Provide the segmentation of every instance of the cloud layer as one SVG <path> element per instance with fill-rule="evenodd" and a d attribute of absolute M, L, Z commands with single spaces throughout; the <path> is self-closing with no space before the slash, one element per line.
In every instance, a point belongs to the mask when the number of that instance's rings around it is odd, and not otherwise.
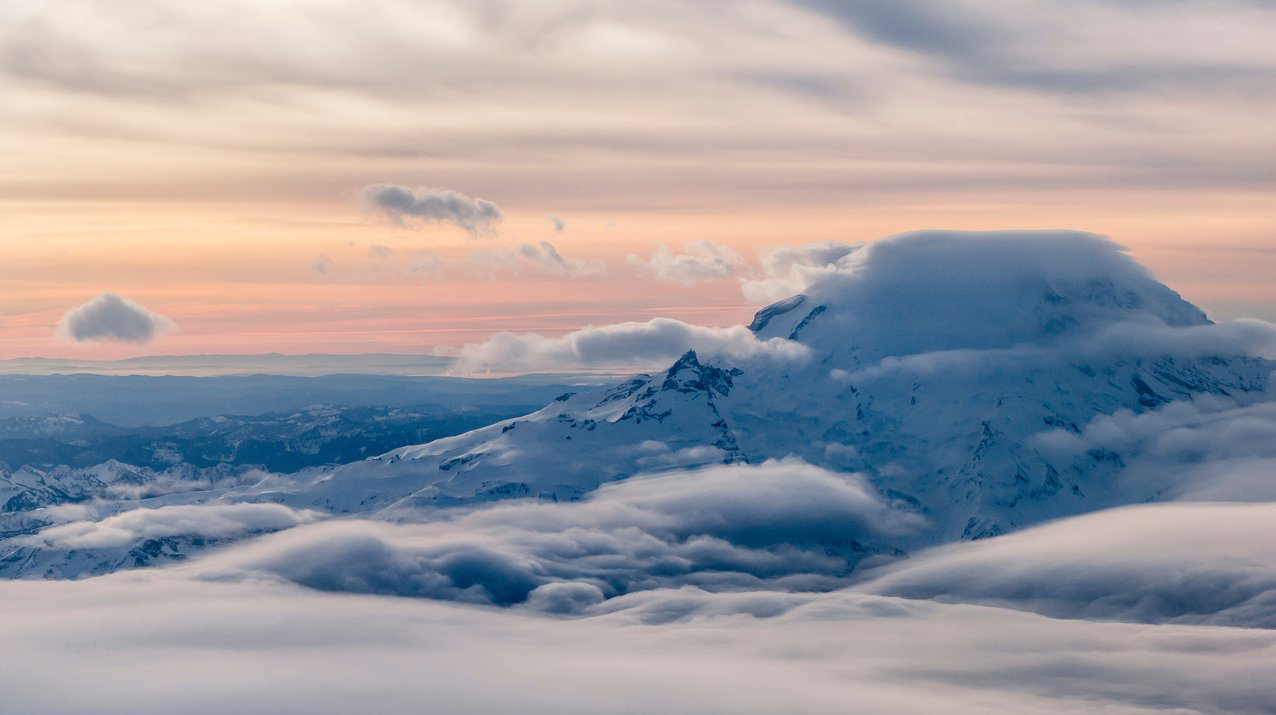
<path fill-rule="evenodd" d="M 574 614 L 620 594 L 661 587 L 695 586 L 717 590 L 768 587 L 776 589 L 829 589 L 864 558 L 890 558 L 895 552 L 882 542 L 908 538 L 926 523 L 902 503 L 887 502 L 857 475 L 836 473 L 792 460 L 757 465 L 722 466 L 632 478 L 604 487 L 577 503 L 526 502 L 498 505 L 456 515 L 432 513 L 424 525 L 396 525 L 358 520 L 336 521 L 295 529 L 199 561 L 201 568 L 225 578 L 234 572 L 273 574 L 292 582 L 322 590 L 419 597 L 503 606 L 526 603 L 531 609 Z M 56 532 L 92 532 L 87 525 L 63 525 Z"/>
<path fill-rule="evenodd" d="M 1091 0 L 1062 5 L 1032 0 L 1021 11 L 987 0 L 943 4 L 919 0 L 888 4 L 768 0 L 753 6 L 712 10 L 664 0 L 626 9 L 586 0 L 555 0 L 490 23 L 491 4 L 387 2 L 385 13 L 370 14 L 357 2 L 335 1 L 313 15 L 293 5 L 270 9 L 235 0 L 221 14 L 136 0 L 125 11 L 107 12 L 88 1 L 49 4 L 3 27 L 0 80 L 37 97 L 19 127 L 38 127 L 78 97 L 100 111 L 69 128 L 86 135 L 121 135 L 139 106 L 149 102 L 150 130 L 160 142 L 183 137 L 206 148 L 235 137 L 235 151 L 311 150 L 307 156 L 327 156 L 322 178 L 347 175 L 353 158 L 369 173 L 390 162 L 409 172 L 427 157 L 460 173 L 475 170 L 526 195 L 606 191 L 663 203 L 730 192 L 735 205 L 783 203 L 796 213 L 814 199 L 834 206 L 855 190 L 870 195 L 968 191 L 973 177 L 954 168 L 979 163 L 981 184 L 1018 191 L 1028 188 L 1092 190 L 1095 186 L 1268 184 L 1262 161 L 1243 152 L 1260 134 L 1271 99 L 1259 89 L 1273 68 L 1269 46 L 1272 8 L 1260 2 L 1176 2 L 1147 13 L 1139 3 Z M 252 100 L 270 88 L 284 90 L 267 111 Z M 282 182 L 258 179 L 244 191 L 280 190 Z M 1165 131 L 1183 139 L 1173 157 L 1164 152 Z M 1089 114 L 1068 111 L 1077 96 L 1092 101 Z M 1194 42 L 1201 34 L 1230 38 L 1226 46 Z M 239 122 L 246 103 L 260 114 L 258 123 Z M 98 28 L 91 43 L 81 36 L 82 22 Z M 244 47 L 229 48 L 219 37 L 244 37 Z M 62 96 L 42 98 L 34 88 L 50 88 Z M 932 106 L 952 106 L 952 113 L 925 113 Z M 838 121 L 851 110 L 864 122 Z M 1175 108 L 1172 124 L 1160 113 Z"/>
<path fill-rule="evenodd" d="M 1128 490 L 1155 493 L 1166 499 L 1213 501 L 1276 501 L 1276 481 L 1270 476 L 1276 472 L 1276 403 L 1265 401 L 1250 404 L 1232 397 L 1201 397 L 1193 401 L 1178 400 L 1139 414 L 1126 410 L 1098 416 L 1083 426 L 1047 430 L 1029 438 L 1029 446 L 1042 450 L 1056 460 L 1083 460 L 1095 453 L 1122 454 L 1127 467 L 1121 475 L 1121 485 Z"/>
<path fill-rule="evenodd" d="M 1191 623 L 1276 629 L 1276 506 L 1270 503 L 1245 505 L 1183 503 L 1129 507 L 1081 516 L 999 538 L 941 548 L 915 557 L 863 587 L 870 592 L 922 599 L 984 603 L 1034 611 L 1054 617 L 1134 621 L 1146 623 Z"/>
<path fill-rule="evenodd" d="M 262 580 L 225 582 L 193 578 L 181 567 L 71 582 L 0 582 L 0 624 L 8 646 L 0 653 L 0 681 L 8 706 L 17 711 L 165 713 L 178 701 L 190 713 L 352 711 L 384 713 L 411 711 L 426 703 L 454 712 L 597 713 L 846 713 L 848 698 L 865 710 L 896 713 L 1093 712 L 1148 715 L 1169 710 L 1239 714 L 1270 710 L 1276 696 L 1267 674 L 1276 651 L 1276 636 L 1269 630 L 1057 620 L 1001 608 L 944 604 L 842 591 L 825 594 L 780 594 L 755 590 L 715 594 L 692 588 L 652 590 L 624 598 L 612 612 L 578 620 L 410 599 L 327 594 Z"/>
<path fill-rule="evenodd" d="M 919 231 L 880 239 L 837 260 L 842 265 L 807 289 L 811 305 L 835 306 L 819 319 L 824 322 L 822 352 L 833 354 L 854 335 L 854 343 L 873 357 L 914 355 L 937 351 L 1002 349 L 1024 344 L 1061 346 L 1118 324 L 1157 329 L 1207 326 L 1210 322 L 1202 311 L 1159 282 L 1117 244 L 1094 234 L 1071 231 Z"/>
<path fill-rule="evenodd" d="M 8 638 L 0 680 L 11 706 L 51 712 L 83 711 L 90 697 L 118 703 L 124 712 L 162 712 L 178 697 L 194 712 L 272 712 L 331 707 L 390 713 L 426 698 L 460 712 L 631 712 L 636 705 L 646 712 L 845 712 L 848 687 L 859 706 L 893 712 L 1162 712 L 1168 710 L 1231 713 L 1266 711 L 1276 698 L 1266 671 L 1276 652 L 1273 504 L 1162 504 L 1119 509 L 1074 518 L 1009 536 L 926 551 L 867 572 L 848 587 L 848 559 L 874 557 L 873 540 L 904 535 L 921 526 L 920 517 L 872 492 L 859 478 L 788 461 L 635 478 L 611 485 L 579 503 L 509 503 L 434 516 L 420 525 L 340 519 L 300 526 L 171 567 L 70 582 L 0 582 L 0 624 Z M 155 536 L 170 527 L 212 535 L 296 521 L 297 514 L 273 505 L 242 505 L 235 513 L 216 506 L 153 510 L 128 522 L 112 516 L 109 530 L 70 523 L 47 530 L 87 550 L 123 543 L 116 531 Z M 163 677 L 120 679 L 119 668 Z M 503 673 L 503 688 L 490 688 L 493 670 Z M 49 688 L 71 676 L 79 688 Z"/>
<path fill-rule="evenodd" d="M 608 221 L 672 247 L 698 236 L 746 250 L 767 241 L 841 237 L 927 225 L 1068 225 L 1080 216 L 1093 228 L 1113 230 L 1164 268 L 1186 276 L 1195 264 L 1215 277 L 1193 285 L 1194 297 L 1227 315 L 1273 310 L 1269 280 L 1276 254 L 1266 248 L 1273 177 L 1261 147 L 1268 135 L 1273 7 L 1261 2 L 1187 0 L 1149 5 L 1125 0 L 1031 1 L 1014 8 L 989 0 L 892 3 L 884 8 L 770 0 L 716 9 L 666 0 L 625 7 L 591 0 L 552 0 L 503 17 L 491 2 L 387 0 L 376 14 L 352 0 L 329 0 L 322 11 L 228 0 L 219 11 L 141 0 L 111 10 L 89 0 L 17 1 L 19 20 L 0 23 L 0 86 L 18 112 L 3 130 L 9 151 L 0 182 L 13 200 L 81 202 L 76 210 L 47 214 L 15 204 L 5 223 L 32 240 L 11 242 L 1 259 L 32 297 L 51 282 L 147 272 L 111 247 L 173 233 L 163 202 L 198 202 L 181 251 L 153 251 L 152 277 L 171 295 L 208 275 L 191 253 L 232 242 L 216 261 L 262 277 L 302 270 L 320 250 L 348 266 L 338 247 L 367 237 L 338 196 L 369 183 L 391 181 L 403 188 L 440 185 L 496 201 L 526 242 L 549 236 L 566 255 L 579 250 L 552 238 L 547 212 L 569 218 L 572 237 Z M 302 326 L 295 336 L 236 338 L 234 329 L 261 319 L 230 304 L 200 331 L 241 349 L 300 350 L 354 350 L 363 338 L 351 331 L 334 332 L 315 317 L 338 313 L 337 291 L 314 290 L 320 310 L 297 307 L 271 287 L 224 284 L 223 295 L 264 301 Z M 420 331 L 421 307 L 463 295 L 437 280 L 415 304 L 392 290 L 367 312 L 395 350 L 410 350 L 431 335 L 448 342 L 475 337 Z M 21 256 L 48 229 L 69 237 L 67 253 L 34 263 Z M 230 233 L 215 220 L 226 206 L 247 201 L 263 206 Z M 262 234 L 306 248 L 294 253 L 256 252 Z M 145 225 L 112 222 L 104 196 L 145 221 Z M 620 303 L 638 292 L 616 281 L 606 298 Z M 654 247 L 633 242 L 611 248 L 649 258 Z M 57 349 L 49 343 L 15 343 L 9 354 Z M 558 286 L 538 296 L 548 304 L 572 289 Z"/>
<path fill-rule="evenodd" d="M 58 332 L 78 342 L 106 341 L 142 344 L 150 342 L 162 334 L 172 331 L 176 327 L 172 321 L 114 293 L 106 292 L 96 298 L 67 312 L 58 327 Z"/>

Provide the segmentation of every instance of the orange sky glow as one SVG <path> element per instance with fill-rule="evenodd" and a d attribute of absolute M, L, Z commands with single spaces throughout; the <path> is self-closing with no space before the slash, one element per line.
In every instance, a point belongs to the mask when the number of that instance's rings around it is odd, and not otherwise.
<path fill-rule="evenodd" d="M 583 326 L 667 316 L 707 326 L 743 323 L 760 306 L 741 291 L 741 280 L 765 279 L 768 250 L 825 241 L 861 242 L 908 230 L 1070 228 L 1104 234 L 1129 247 L 1158 277 L 1215 316 L 1276 319 L 1276 111 L 1276 9 L 1258 2 L 1170 3 L 1154 14 L 1120 3 L 968 2 L 923 24 L 887 23 L 851 2 L 837 12 L 818 2 L 666 3 L 547 2 L 519 5 L 403 1 L 179 4 L 151 1 L 26 0 L 0 10 L 0 359 L 31 356 L 110 359 L 149 354 L 361 352 L 448 354 L 503 330 L 557 335 Z M 64 314 L 108 290 L 171 320 L 177 329 L 148 342 L 75 341 L 58 332 Z M 501 219 L 479 232 L 449 221 L 398 220 L 368 203 L 366 186 L 445 188 L 498 205 Z M 716 268 L 701 274 L 662 272 L 652 258 L 663 247 Z"/>

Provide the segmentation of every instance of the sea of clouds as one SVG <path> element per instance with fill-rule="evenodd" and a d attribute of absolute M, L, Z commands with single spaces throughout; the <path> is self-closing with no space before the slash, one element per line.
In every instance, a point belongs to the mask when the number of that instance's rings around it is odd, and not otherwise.
<path fill-rule="evenodd" d="M 1276 691 L 1269 679 L 1276 648 L 1276 503 L 1175 501 L 1100 511 L 997 538 L 901 554 L 878 548 L 925 529 L 925 518 L 856 478 L 791 460 L 638 477 L 607 486 L 577 503 L 512 502 L 450 511 L 418 524 L 329 517 L 272 504 L 176 506 L 137 510 L 93 522 L 66 508 L 62 522 L 34 537 L 54 546 L 109 547 L 174 529 L 218 539 L 280 529 L 175 566 L 72 581 L 0 582 L 0 628 L 7 634 L 0 669 L 7 704 L 24 712 L 166 712 L 177 697 L 193 712 L 403 712 L 655 713 L 892 712 L 1261 712 L 1276 709 Z M 1221 434 L 1242 428 L 1254 410 L 1239 408 L 1227 420 L 1204 420 Z M 1137 417 L 1116 417 L 1125 439 L 1142 440 Z M 1076 439 L 1115 439 L 1116 430 L 1091 424 Z M 1230 461 L 1246 440 L 1211 443 Z M 1166 467 L 1167 455 L 1151 446 L 1149 469 Z M 1185 410 L 1159 416 L 1185 423 Z"/>
<path fill-rule="evenodd" d="M 494 608 L 461 587 L 465 580 L 508 568 L 476 554 L 521 546 L 526 564 L 551 563 L 553 546 L 521 544 L 526 526 L 499 527 L 493 513 L 487 526 L 447 547 L 444 535 L 358 522 L 310 525 L 179 567 L 128 572 L 80 581 L 12 581 L 0 583 L 6 648 L 0 651 L 0 680 L 8 707 L 27 712 L 167 713 L 179 698 L 186 712 L 404 712 L 653 713 L 1026 712 L 1265 712 L 1276 706 L 1269 670 L 1276 657 L 1273 506 L 1173 504 L 1131 508 L 1080 518 L 998 539 L 920 554 L 848 587 L 811 591 L 773 581 L 727 588 L 667 584 L 598 602 L 581 575 L 559 573 L 516 608 Z M 624 563 L 643 548 L 639 529 L 629 549 L 607 548 L 600 560 Z M 422 598 L 374 595 L 412 589 Z M 523 577 L 506 575 L 502 583 L 516 591 Z"/>

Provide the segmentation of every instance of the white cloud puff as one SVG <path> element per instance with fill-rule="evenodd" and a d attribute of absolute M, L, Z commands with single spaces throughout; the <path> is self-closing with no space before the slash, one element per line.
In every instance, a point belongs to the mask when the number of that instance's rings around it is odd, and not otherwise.
<path fill-rule="evenodd" d="M 628 259 L 632 264 L 649 271 L 658 281 L 680 283 L 687 285 L 730 277 L 738 271 L 742 262 L 740 255 L 729 247 L 702 240 L 688 242 L 684 247 L 685 253 L 675 254 L 666 246 L 660 244 L 651 257 L 646 259 L 631 254 Z"/>
<path fill-rule="evenodd" d="M 434 224 L 451 224 L 464 230 L 472 236 L 494 236 L 497 227 L 504 217 L 500 208 L 493 202 L 463 194 L 452 189 L 433 187 L 419 187 L 415 189 L 394 184 L 381 183 L 367 186 L 362 190 L 363 197 L 368 206 L 381 212 L 394 223 L 404 225 L 412 221 Z"/>
<path fill-rule="evenodd" d="M 846 243 L 826 241 L 820 243 L 783 247 L 764 253 L 761 257 L 761 275 L 741 279 L 741 288 L 747 300 L 759 304 L 769 304 L 800 293 L 813 283 L 826 276 L 849 268 L 849 257 L 864 245 L 857 243 Z"/>
<path fill-rule="evenodd" d="M 456 369 L 463 371 L 497 370 L 504 372 L 557 370 L 572 368 L 644 368 L 668 363 L 689 350 L 694 350 L 705 359 L 722 356 L 737 360 L 764 357 L 791 360 L 804 358 L 809 352 L 805 347 L 791 341 L 775 338 L 761 340 L 744 326 L 735 326 L 724 328 L 699 326 L 667 318 L 658 318 L 645 322 L 631 322 L 580 329 L 559 337 L 548 337 L 537 334 L 499 333 L 483 343 L 466 345 L 461 349 Z"/>
<path fill-rule="evenodd" d="M 106 341 L 145 344 L 159 336 L 175 330 L 175 324 L 167 317 L 151 312 L 141 305 L 110 292 L 106 292 L 66 313 L 58 327 L 58 333 L 78 342 Z"/>

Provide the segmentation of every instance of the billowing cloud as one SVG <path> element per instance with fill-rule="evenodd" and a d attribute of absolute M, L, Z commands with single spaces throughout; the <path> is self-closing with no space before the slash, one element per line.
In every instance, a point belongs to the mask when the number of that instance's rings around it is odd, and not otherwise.
<path fill-rule="evenodd" d="M 106 701 L 132 713 L 168 713 L 178 701 L 191 713 L 355 711 L 385 713 L 419 710 L 422 703 L 446 703 L 456 713 L 524 712 L 532 715 L 641 712 L 659 715 L 711 712 L 763 715 L 797 710 L 814 715 L 846 713 L 849 692 L 860 710 L 906 714 L 1014 712 L 1050 713 L 1265 712 L 1276 697 L 1269 673 L 1276 642 L 1273 630 L 1062 620 L 1004 608 L 916 600 L 844 590 L 822 593 L 745 589 L 716 593 L 693 587 L 639 591 L 590 609 L 593 617 L 565 619 L 530 609 L 500 610 L 426 600 L 326 593 L 268 579 L 226 579 L 200 563 L 77 581 L 0 581 L 0 628 L 6 639 L 0 654 L 0 682 L 8 709 L 59 714 L 100 710 Z M 567 603 L 591 596 L 586 588 L 567 586 L 541 593 L 542 602 Z M 152 677 L 126 678 L 119 673 L 148 673 Z M 496 672 L 503 687 L 491 687 Z"/>
<path fill-rule="evenodd" d="M 1276 504 L 1208 504 L 1184 503 L 1129 507 L 1089 514 L 999 538 L 941 548 L 915 557 L 864 587 L 867 591 L 913 598 L 986 603 L 1030 610 L 1054 617 L 1185 623 L 1276 628 Z"/>
<path fill-rule="evenodd" d="M 819 243 L 784 247 L 768 251 L 761 256 L 761 275 L 741 278 L 741 288 L 747 300 L 757 304 L 769 304 L 800 293 L 813 283 L 828 275 L 849 268 L 849 257 L 864 244 L 843 242 L 825 241 Z"/>
<path fill-rule="evenodd" d="M 279 170 L 306 177 L 304 198 L 319 207 L 348 176 L 412 176 L 428 164 L 459 187 L 477 186 L 513 205 L 616 214 L 628 207 L 672 217 L 693 207 L 719 207 L 744 221 L 788 211 L 794 233 L 807 232 L 837 213 L 861 224 L 893 225 L 910 213 L 929 223 L 996 214 L 1010 193 L 1037 203 L 1051 222 L 1067 216 L 1064 206 L 1082 206 L 1102 221 L 1124 209 L 1150 215 L 1187 190 L 1232 198 L 1270 194 L 1271 174 L 1261 145 L 1274 99 L 1265 89 L 1273 69 L 1270 2 L 1227 2 L 1220 13 L 1209 0 L 1157 3 L 1087 0 L 1063 4 L 1034 0 L 1012 7 L 989 0 L 872 2 L 776 1 L 714 9 L 664 0 L 635 9 L 568 1 L 537 6 L 493 24 L 483 4 L 389 0 L 386 13 L 371 14 L 354 0 L 332 0 L 322 14 L 231 0 L 218 16 L 156 0 L 135 0 L 124 13 L 85 0 L 41 4 L 31 21 L 1 23 L 0 80 L 24 116 L 8 130 L 38 150 L 10 157 L 11 183 L 30 196 L 51 197 L 57 176 L 77 173 L 90 195 L 107 186 L 117 195 L 252 198 L 295 202 L 301 185 L 259 171 L 266 157 L 302 162 Z M 1243 209 L 1209 248 L 1211 261 L 1261 235 L 1261 202 Z M 56 137 L 41 128 L 65 123 L 71 107 L 78 109 L 72 131 L 95 149 L 51 163 L 40 158 L 57 149 Z M 209 153 L 208 162 L 153 163 L 132 141 L 153 150 L 179 141 Z M 1159 229 L 1209 224 L 1205 209 L 1144 225 L 1132 238 L 1151 241 Z M 255 107 L 263 91 L 288 90 L 267 106 Z M 140 179 L 120 186 L 118 167 L 130 166 Z M 1094 101 L 1087 112 L 1072 112 L 1077 92 Z M 1170 131 L 1179 139 L 1171 153 L 1163 144 Z M 1121 201 L 1091 203 L 1099 193 Z M 1199 43 L 1203 34 L 1227 43 Z M 221 37 L 244 38 L 231 48 Z"/>
<path fill-rule="evenodd" d="M 494 236 L 499 223 L 503 220 L 503 213 L 495 203 L 479 198 L 471 197 L 452 189 L 429 187 L 414 189 L 394 184 L 374 184 L 363 188 L 363 197 L 370 207 L 381 212 L 396 224 L 404 225 L 416 221 L 429 224 L 451 224 L 464 230 L 472 236 Z"/>
<path fill-rule="evenodd" d="M 1162 504 L 1100 512 L 993 539 L 925 551 L 873 570 L 878 544 L 910 535 L 924 523 L 907 505 L 884 498 L 858 477 L 787 460 L 631 478 L 574 503 L 521 502 L 432 514 L 425 524 L 338 519 L 306 525 L 306 514 L 274 505 L 221 505 L 155 509 L 86 524 L 84 506 L 59 509 L 72 522 L 45 529 L 27 541 L 93 550 L 181 532 L 218 536 L 301 525 L 168 568 L 77 581 L 0 583 L 0 626 L 8 637 L 0 678 L 10 705 L 53 711 L 85 709 L 84 687 L 48 689 L 42 681 L 67 679 L 125 699 L 131 712 L 163 712 L 177 698 L 199 693 L 200 708 L 274 711 L 351 703 L 376 687 L 377 705 L 393 711 L 428 696 L 480 712 L 515 706 L 506 689 L 487 688 L 494 667 L 521 677 L 516 708 L 526 712 L 620 712 L 642 703 L 646 712 L 776 712 L 801 704 L 808 713 L 844 713 L 846 688 L 854 686 L 858 703 L 893 712 L 1050 712 L 1263 711 L 1276 695 L 1265 670 L 1276 648 L 1275 507 L 1271 504 Z M 121 685 L 118 667 L 166 674 Z M 201 669 L 162 670 L 177 655 L 199 659 Z M 590 689 L 571 688 L 590 675 Z"/>
<path fill-rule="evenodd" d="M 1222 355 L 1270 359 L 1276 358 L 1276 325 L 1256 320 L 1236 320 L 1223 323 L 1183 327 L 1159 326 L 1136 320 L 1115 322 L 1101 326 L 1090 334 L 1048 345 L 1021 344 L 1004 348 L 969 349 L 959 348 L 917 352 L 898 356 L 886 356 L 862 369 L 851 372 L 834 368 L 832 377 L 847 384 L 862 379 L 956 377 L 969 378 L 999 370 L 1025 369 L 1067 372 L 1088 361 L 1123 360 L 1135 355 L 1157 359 L 1218 359 Z M 1248 388 L 1261 392 L 1266 379 Z"/>
<path fill-rule="evenodd" d="M 729 247 L 703 240 L 685 243 L 684 253 L 674 254 L 667 246 L 659 245 L 648 259 L 632 255 L 628 259 L 633 264 L 649 271 L 657 280 L 691 285 L 700 282 L 721 279 L 735 274 L 743 261 L 738 253 Z"/>
<path fill-rule="evenodd" d="M 98 521 L 74 521 L 53 526 L 16 542 L 22 545 L 61 549 L 110 549 L 128 546 L 145 539 L 170 536 L 190 536 L 216 539 L 290 528 L 316 520 L 320 516 L 314 512 L 294 510 L 280 504 L 237 504 L 183 505 L 135 509 Z"/>
<path fill-rule="evenodd" d="M 580 329 L 559 337 L 551 337 L 530 333 L 499 333 L 485 342 L 463 346 L 459 354 L 458 370 L 538 371 L 577 368 L 619 367 L 624 368 L 659 366 L 671 362 L 688 350 L 694 350 L 706 359 L 721 355 L 738 361 L 762 356 L 791 360 L 804 358 L 808 353 L 806 348 L 794 342 L 777 338 L 762 340 L 742 325 L 723 328 L 699 326 L 667 318 L 657 318 L 646 322 L 630 322 Z"/>
<path fill-rule="evenodd" d="M 820 320 L 840 323 L 840 330 L 825 329 L 828 341 L 852 334 L 857 344 L 878 356 L 902 356 L 941 350 L 1008 348 L 1017 345 L 1066 345 L 1069 341 L 1091 337 L 1118 324 L 1138 324 L 1154 330 L 1209 326 L 1210 322 L 1202 311 L 1159 282 L 1117 244 L 1099 235 L 1073 231 L 920 231 L 883 238 L 838 260 L 838 269 L 806 289 L 812 305 L 839 306 Z"/>
<path fill-rule="evenodd" d="M 606 265 L 598 260 L 588 260 L 574 257 L 566 258 L 548 241 L 541 241 L 535 244 L 522 244 L 514 251 L 520 259 L 554 274 L 573 278 L 606 274 Z"/>
<path fill-rule="evenodd" d="M 234 570 L 269 573 L 320 590 L 386 594 L 499 605 L 524 603 L 558 612 L 580 611 L 605 599 L 640 589 L 694 585 L 707 588 L 831 588 L 863 558 L 893 554 L 883 541 L 909 537 L 926 523 L 905 504 L 885 501 L 859 475 L 835 473 L 791 459 L 756 465 L 719 466 L 632 478 L 600 489 L 581 502 L 552 503 L 526 502 L 497 505 L 452 517 L 436 513 L 426 525 L 397 525 L 364 521 L 337 521 L 289 531 L 200 561 L 202 566 L 224 576 Z"/>
<path fill-rule="evenodd" d="M 58 327 L 59 333 L 78 342 L 95 341 L 125 342 L 142 344 L 150 342 L 160 335 L 172 331 L 176 327 L 172 321 L 114 293 L 106 292 L 96 298 L 67 312 Z"/>
<path fill-rule="evenodd" d="M 1125 409 L 1095 417 L 1090 423 L 1043 431 L 1029 439 L 1029 446 L 1042 450 L 1056 460 L 1084 460 L 1093 454 L 1118 454 L 1126 465 L 1119 479 L 1127 488 L 1158 493 L 1168 499 L 1246 501 L 1276 501 L 1276 409 L 1276 403 L 1269 401 L 1247 404 L 1232 397 L 1203 395 L 1194 400 L 1177 400 L 1138 414 Z"/>

